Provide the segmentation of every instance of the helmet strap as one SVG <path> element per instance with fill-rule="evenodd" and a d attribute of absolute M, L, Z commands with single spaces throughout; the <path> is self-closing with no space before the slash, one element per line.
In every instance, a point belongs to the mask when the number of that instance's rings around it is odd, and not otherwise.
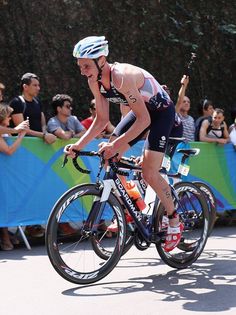
<path fill-rule="evenodd" d="M 99 57 L 98 59 L 93 59 L 95 63 L 98 70 L 97 81 L 101 80 L 102 74 L 102 68 L 99 66 L 98 61 Z"/>

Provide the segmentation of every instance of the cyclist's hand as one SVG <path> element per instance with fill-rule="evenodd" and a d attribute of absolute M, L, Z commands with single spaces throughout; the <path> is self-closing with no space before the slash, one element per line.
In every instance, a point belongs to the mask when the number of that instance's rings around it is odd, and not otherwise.
<path fill-rule="evenodd" d="M 102 142 L 99 144 L 99 148 L 98 152 L 99 154 L 103 153 L 104 158 L 107 159 L 111 158 L 116 155 L 117 151 L 115 151 L 114 144 L 112 143 L 106 142 Z"/>
<path fill-rule="evenodd" d="M 64 151 L 65 154 L 70 157 L 73 158 L 76 156 L 75 151 L 74 153 L 73 149 L 76 150 L 77 150 L 77 146 L 74 144 L 69 144 L 65 146 Z"/>

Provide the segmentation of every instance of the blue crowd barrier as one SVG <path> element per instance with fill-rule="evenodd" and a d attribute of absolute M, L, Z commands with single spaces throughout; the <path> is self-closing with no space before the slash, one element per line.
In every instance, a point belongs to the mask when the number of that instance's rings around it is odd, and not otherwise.
<path fill-rule="evenodd" d="M 50 145 L 45 144 L 41 139 L 28 137 L 22 140 L 22 144 L 18 150 L 10 157 L 0 152 L 0 189 L 1 195 L 0 200 L 0 226 L 22 226 L 34 224 L 46 224 L 50 212 L 57 199 L 67 190 L 73 186 L 85 182 L 94 182 L 96 177 L 98 166 L 98 158 L 90 158 L 86 157 L 82 158 L 80 162 L 86 168 L 92 170 L 90 175 L 78 173 L 74 168 L 70 160 L 65 168 L 61 168 L 63 157 L 63 149 L 65 145 L 72 141 L 57 140 L 54 144 Z M 185 147 L 200 147 L 201 151 L 200 155 L 189 160 L 190 170 L 187 180 L 203 180 L 211 186 L 217 198 L 217 211 L 222 212 L 226 210 L 236 209 L 236 153 L 230 144 L 221 147 L 209 144 L 195 143 L 181 145 Z M 126 154 L 126 156 L 135 155 L 140 155 L 142 151 L 143 141 L 140 141 L 131 149 Z M 89 150 L 97 150 L 98 146 L 101 140 L 94 140 L 84 149 Z M 173 168 L 180 162 L 180 157 L 177 153 L 174 157 Z M 9 137 L 8 141 L 10 144 L 13 138 Z"/>

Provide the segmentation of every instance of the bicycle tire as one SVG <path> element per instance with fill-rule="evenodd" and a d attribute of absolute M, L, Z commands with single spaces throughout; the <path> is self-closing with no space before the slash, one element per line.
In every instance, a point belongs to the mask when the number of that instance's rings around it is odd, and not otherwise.
<path fill-rule="evenodd" d="M 112 271 L 118 262 L 123 251 L 125 242 L 126 232 L 126 227 L 124 215 L 122 208 L 115 196 L 111 193 L 103 209 L 100 202 L 102 191 L 96 184 L 85 184 L 76 186 L 69 190 L 57 201 L 52 210 L 46 228 L 46 245 L 49 258 L 52 265 L 59 275 L 68 281 L 78 284 L 89 284 L 100 280 Z M 94 251 L 91 241 L 100 233 L 99 228 L 99 223 L 104 217 L 107 221 L 116 215 L 118 223 L 118 231 L 115 237 L 102 239 L 103 243 L 103 247 L 107 247 L 111 253 L 108 260 L 101 259 Z M 66 222 L 78 232 L 70 237 L 65 237 L 60 234 L 60 223 Z"/>
<path fill-rule="evenodd" d="M 208 237 L 209 215 L 208 207 L 205 199 L 200 189 L 193 184 L 186 182 L 180 182 L 175 185 L 175 190 L 180 200 L 181 208 L 179 205 L 175 197 L 173 197 L 175 208 L 179 214 L 180 221 L 184 223 L 184 230 L 182 234 L 182 238 L 180 243 L 173 251 L 167 252 L 164 250 L 163 245 L 165 237 L 159 242 L 157 242 L 156 247 L 159 254 L 163 261 L 168 265 L 174 268 L 181 269 L 186 268 L 196 261 L 204 249 Z M 155 220 L 154 232 L 162 232 L 162 220 L 165 210 L 161 202 L 156 210 L 157 221 Z M 167 231 L 163 231 L 165 235 Z"/>
<path fill-rule="evenodd" d="M 217 216 L 216 207 L 216 199 L 214 194 L 211 188 L 205 183 L 198 181 L 194 181 L 193 184 L 194 184 L 202 191 L 206 198 L 208 206 L 209 214 L 209 224 L 208 237 L 211 234 L 215 224 Z"/>
<path fill-rule="evenodd" d="M 106 235 L 108 231 L 104 229 L 103 234 L 99 235 L 97 235 L 97 237 L 91 240 L 93 247 L 94 250 L 99 257 L 105 260 L 109 259 L 110 256 L 112 252 L 103 247 L 100 241 L 101 238 L 103 238 L 103 235 Z M 129 225 L 126 225 L 126 238 L 124 247 L 122 253 L 121 257 L 122 256 L 129 251 L 129 249 L 133 246 L 134 242 L 134 232 L 131 230 L 130 229 Z"/>

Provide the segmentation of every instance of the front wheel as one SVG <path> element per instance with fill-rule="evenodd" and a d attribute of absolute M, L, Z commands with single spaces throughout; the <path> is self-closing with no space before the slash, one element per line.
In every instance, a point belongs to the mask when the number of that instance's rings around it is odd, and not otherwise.
<path fill-rule="evenodd" d="M 79 185 L 67 191 L 56 203 L 50 215 L 46 230 L 46 243 L 48 255 L 52 264 L 55 269 L 64 279 L 77 284 L 86 284 L 93 283 L 105 277 L 115 267 L 119 260 L 124 248 L 126 237 L 126 227 L 124 215 L 122 208 L 116 197 L 111 193 L 106 202 L 100 202 L 103 188 L 99 187 L 95 184 L 86 184 L 84 185 Z M 118 224 L 118 232 L 110 238 L 102 228 L 103 224 L 109 225 L 115 217 Z M 94 242 L 105 252 L 109 252 L 109 257 L 105 260 L 100 257 L 94 249 Z M 64 235 L 61 230 L 63 224 L 69 226 L 71 230 L 75 232 L 70 235 Z"/>
<path fill-rule="evenodd" d="M 191 183 L 185 182 L 180 182 L 175 185 L 174 192 L 177 194 L 173 198 L 175 209 L 179 215 L 180 221 L 184 224 L 184 228 L 181 240 L 178 246 L 169 252 L 166 252 L 163 247 L 165 237 L 163 237 L 162 242 L 158 242 L 156 245 L 159 255 L 165 263 L 174 268 L 181 269 L 187 267 L 197 260 L 204 248 L 208 237 L 209 215 L 207 204 L 201 190 Z M 157 218 L 155 228 L 156 232 L 161 232 L 161 230 L 165 236 L 166 230 L 163 232 L 163 217 L 166 211 L 161 203 L 157 210 Z"/>

